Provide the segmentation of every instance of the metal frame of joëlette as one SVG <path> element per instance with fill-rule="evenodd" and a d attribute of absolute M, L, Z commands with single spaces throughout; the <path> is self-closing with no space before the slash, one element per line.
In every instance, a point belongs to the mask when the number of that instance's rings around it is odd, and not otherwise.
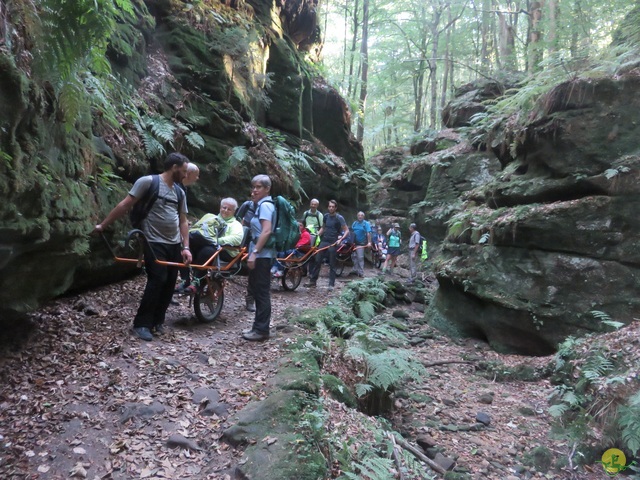
<path fill-rule="evenodd" d="M 295 257 L 295 252 L 293 252 L 284 258 L 276 258 L 277 262 L 286 263 L 285 268 L 296 268 L 301 267 L 307 263 L 312 257 L 321 252 L 328 249 L 333 246 L 337 246 L 338 242 L 320 248 L 316 247 L 312 247 L 301 257 Z M 349 250 L 348 254 L 360 248 L 368 248 L 365 246 L 356 246 Z"/>
<path fill-rule="evenodd" d="M 235 249 L 239 247 L 228 246 L 220 245 L 216 251 L 204 264 L 200 265 L 166 261 L 155 259 L 155 253 L 151 250 L 156 263 L 166 266 L 185 267 L 190 267 L 195 269 L 216 271 L 222 273 L 230 273 L 231 269 L 239 263 L 245 260 L 249 255 L 247 246 L 244 246 L 239 248 L 239 253 L 230 261 L 223 265 L 212 265 L 212 262 L 219 260 L 219 255 L 226 247 Z M 337 242 L 321 248 L 316 247 L 312 247 L 301 257 L 293 257 L 294 253 L 289 254 L 286 258 L 276 258 L 277 261 L 287 263 L 286 268 L 294 268 L 301 267 L 317 254 L 333 246 L 337 246 Z M 136 263 L 139 269 L 144 263 L 142 249 L 140 249 L 137 259 L 122 257 L 117 256 L 115 252 L 103 233 L 101 235 L 116 262 L 125 263 Z M 138 229 L 133 229 L 126 234 L 125 247 L 128 247 L 133 236 L 138 235 L 146 242 L 146 238 L 143 232 Z M 349 253 L 360 248 L 366 248 L 366 246 L 357 246 L 351 249 Z"/>
<path fill-rule="evenodd" d="M 184 267 L 189 267 L 202 270 L 209 270 L 215 272 L 235 274 L 240 271 L 239 264 L 248 257 L 247 247 L 228 246 L 220 245 L 216 251 L 203 265 L 187 264 L 179 262 L 172 262 L 155 259 L 155 254 L 151 248 L 151 251 L 157 264 L 165 266 Z M 144 264 L 143 255 L 143 250 L 140 249 L 137 259 L 122 257 L 117 256 L 103 233 L 102 237 L 113 256 L 116 262 L 125 263 L 136 263 L 139 269 Z M 219 259 L 219 254 L 226 248 L 239 249 L 239 253 L 230 261 L 222 266 L 219 261 L 216 266 L 211 263 Z M 140 236 L 147 242 L 144 234 L 140 229 L 135 229 L 128 232 L 125 242 L 125 247 L 128 247 L 132 237 L 136 235 Z M 232 273 L 231 270 L 235 266 L 237 271 Z"/>

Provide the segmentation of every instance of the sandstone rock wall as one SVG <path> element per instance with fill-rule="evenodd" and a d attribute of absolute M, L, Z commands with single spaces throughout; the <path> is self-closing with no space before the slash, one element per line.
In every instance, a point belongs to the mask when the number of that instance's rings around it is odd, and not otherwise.
<path fill-rule="evenodd" d="M 130 86 L 120 88 L 114 111 L 92 107 L 88 98 L 76 96 L 82 113 L 72 125 L 63 125 L 63 112 L 56 110 L 55 90 L 31 71 L 33 38 L 19 16 L 6 18 L 17 33 L 10 46 L 0 51 L 0 103 L 4 112 L 0 134 L 0 269 L 0 317 L 31 310 L 44 301 L 72 289 L 97 285 L 130 275 L 130 269 L 113 265 L 112 258 L 101 239 L 87 236 L 94 226 L 126 193 L 137 177 L 157 169 L 163 155 L 150 152 L 153 119 L 164 118 L 177 128 L 173 142 L 164 144 L 167 150 L 180 149 L 201 167 L 201 180 L 187 192 L 191 215 L 217 210 L 220 198 L 233 195 L 242 201 L 249 196 L 248 182 L 254 174 L 266 172 L 274 178 L 274 192 L 307 203 L 306 193 L 320 197 L 338 192 L 343 204 L 358 204 L 358 192 L 344 187 L 340 176 L 363 165 L 362 150 L 349 133 L 347 107 L 337 93 L 313 77 L 303 58 L 318 38 L 313 0 L 279 2 L 234 0 L 218 3 L 203 2 L 188 6 L 183 2 L 134 0 L 135 17 L 119 16 L 107 53 L 114 74 Z M 187 141 L 181 125 L 201 136 L 205 146 L 197 150 Z M 114 242 L 128 227 L 121 221 L 108 236 Z M 317 187 L 319 175 L 332 187 L 328 190 Z M 112 114 L 117 127 L 105 119 Z"/>
<path fill-rule="evenodd" d="M 442 258 L 434 268 L 440 285 L 434 304 L 441 328 L 487 339 L 495 349 L 528 354 L 549 354 L 567 335 L 578 335 L 607 328 L 597 318 L 602 311 L 613 320 L 628 323 L 638 317 L 640 278 L 640 227 L 637 212 L 640 207 L 640 126 L 638 122 L 640 77 L 636 74 L 614 79 L 570 81 L 557 86 L 540 100 L 537 109 L 539 115 L 521 129 L 499 126 L 488 141 L 504 168 L 494 180 L 470 193 L 466 208 L 451 219 Z M 510 157 L 515 143 L 515 158 Z"/>

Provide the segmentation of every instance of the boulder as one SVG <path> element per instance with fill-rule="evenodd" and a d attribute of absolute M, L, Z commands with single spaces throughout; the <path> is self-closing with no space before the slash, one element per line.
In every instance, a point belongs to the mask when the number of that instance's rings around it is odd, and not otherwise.
<path fill-rule="evenodd" d="M 495 179 L 470 192 L 464 209 L 450 221 L 442 257 L 436 267 L 439 288 L 434 300 L 434 323 L 462 334 L 485 339 L 496 349 L 507 352 L 540 355 L 552 353 L 567 336 L 602 331 L 607 327 L 596 318 L 603 312 L 614 320 L 629 324 L 640 307 L 637 293 L 640 286 L 640 262 L 637 212 L 640 207 L 640 126 L 637 122 L 637 112 L 640 107 L 640 78 L 633 75 L 616 79 L 570 81 L 557 86 L 540 100 L 525 130 L 512 127 L 493 132 L 489 143 L 505 168 Z"/>

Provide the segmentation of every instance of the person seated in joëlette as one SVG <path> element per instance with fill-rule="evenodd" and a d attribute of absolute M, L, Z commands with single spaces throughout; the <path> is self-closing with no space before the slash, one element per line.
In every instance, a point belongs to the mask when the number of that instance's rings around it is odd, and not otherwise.
<path fill-rule="evenodd" d="M 298 225 L 300 232 L 300 238 L 296 244 L 295 248 L 282 252 L 277 252 L 277 258 L 285 258 L 293 253 L 297 257 L 302 257 L 311 247 L 311 235 L 305 226 L 304 222 L 299 220 Z M 272 268 L 272 273 L 274 277 L 282 277 L 284 274 L 284 266 L 276 260 L 276 264 Z"/>
<path fill-rule="evenodd" d="M 235 217 L 235 212 L 238 206 L 237 201 L 229 197 L 221 200 L 220 214 L 206 214 L 189 228 L 189 243 L 194 265 L 202 265 L 210 259 L 219 247 L 224 247 L 219 254 L 220 260 L 227 262 L 232 260 L 239 252 L 239 248 L 233 248 L 241 245 L 244 234 L 242 225 Z M 195 287 L 191 283 L 187 267 L 186 275 L 181 275 L 183 281 L 176 289 L 176 293 L 189 293 L 195 291 Z M 201 278 L 206 274 L 206 270 L 200 269 L 194 269 L 196 278 Z"/>

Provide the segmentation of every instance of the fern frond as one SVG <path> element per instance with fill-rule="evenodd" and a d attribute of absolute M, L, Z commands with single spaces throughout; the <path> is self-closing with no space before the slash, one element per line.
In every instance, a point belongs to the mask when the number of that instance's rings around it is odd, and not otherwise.
<path fill-rule="evenodd" d="M 549 414 L 553 417 L 558 418 L 562 417 L 569 409 L 569 406 L 563 403 L 562 403 L 555 405 L 551 406 L 548 410 Z"/>
<path fill-rule="evenodd" d="M 373 386 L 369 384 L 363 384 L 359 383 L 355 385 L 355 392 L 358 397 L 363 397 L 365 396 L 373 390 Z"/>
<path fill-rule="evenodd" d="M 74 127 L 73 122 L 79 115 L 84 104 L 85 94 L 84 86 L 78 78 L 69 78 L 69 80 L 64 82 L 59 90 L 58 103 L 58 107 L 63 113 L 67 130 L 70 130 Z"/>
<path fill-rule="evenodd" d="M 364 300 L 366 301 L 361 301 L 356 304 L 355 310 L 356 315 L 366 321 L 370 320 L 375 316 L 376 312 L 375 306 L 372 302 Z"/>
<path fill-rule="evenodd" d="M 204 147 L 205 143 L 204 139 L 201 135 L 196 132 L 191 132 L 186 135 L 185 136 L 186 141 L 190 144 L 189 145 L 195 149 L 200 149 Z"/>
<path fill-rule="evenodd" d="M 393 468 L 393 462 L 391 459 L 378 457 L 379 456 L 369 455 L 362 460 L 362 462 L 356 462 L 354 466 L 360 473 L 360 478 L 367 478 L 373 480 L 389 480 L 392 476 L 391 471 Z"/>
<path fill-rule="evenodd" d="M 174 138 L 176 127 L 171 121 L 163 117 L 157 116 L 147 116 L 145 119 L 145 123 L 154 135 L 162 142 L 171 144 Z"/>
<path fill-rule="evenodd" d="M 412 352 L 407 350 L 395 349 L 390 349 L 386 351 L 378 354 L 370 355 L 366 358 L 369 374 L 367 379 L 369 383 L 386 391 L 390 386 L 395 385 L 407 378 L 418 380 L 428 375 L 426 370 L 422 364 L 414 358 Z"/>
<path fill-rule="evenodd" d="M 633 455 L 636 455 L 640 449 L 640 392 L 638 392 L 630 398 L 627 405 L 621 405 L 618 407 L 617 418 L 617 423 L 621 431 L 621 435 L 622 439 Z"/>
<path fill-rule="evenodd" d="M 161 156 L 165 154 L 165 150 L 161 143 L 156 140 L 148 131 L 142 131 L 141 135 L 145 148 L 145 152 L 148 157 L 157 157 Z"/>
<path fill-rule="evenodd" d="M 223 182 L 228 178 L 231 172 L 236 166 L 245 161 L 248 157 L 248 152 L 246 148 L 242 146 L 236 146 L 231 149 L 229 157 L 227 158 L 227 162 L 221 166 L 220 173 L 220 181 Z"/>

